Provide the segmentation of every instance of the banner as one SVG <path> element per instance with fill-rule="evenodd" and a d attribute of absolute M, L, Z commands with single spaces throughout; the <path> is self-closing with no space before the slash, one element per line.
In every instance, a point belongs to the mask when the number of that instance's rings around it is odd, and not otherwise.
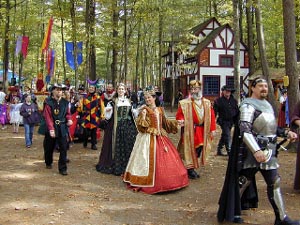
<path fill-rule="evenodd" d="M 15 55 L 17 55 L 21 52 L 22 46 L 22 36 L 18 36 L 16 44 Z"/>
<path fill-rule="evenodd" d="M 46 65 L 48 74 L 51 78 L 53 76 L 55 69 L 55 60 L 56 62 L 55 54 L 55 50 L 51 49 L 48 49 L 46 59 Z"/>
<path fill-rule="evenodd" d="M 53 22 L 53 18 L 52 16 L 49 20 L 46 32 L 45 33 L 41 48 L 42 53 L 44 53 L 46 49 L 48 49 L 50 42 L 52 28 Z"/>
<path fill-rule="evenodd" d="M 22 39 L 22 45 L 21 49 L 24 59 L 26 59 L 28 51 L 29 39 L 29 37 L 27 36 L 23 36 Z"/>
<path fill-rule="evenodd" d="M 75 70 L 74 53 L 74 46 L 73 42 L 67 42 L 67 41 L 65 42 L 66 46 L 66 58 L 67 62 L 71 68 L 71 69 Z M 77 42 L 77 66 L 79 66 L 82 62 L 83 61 L 82 52 L 83 42 Z"/>

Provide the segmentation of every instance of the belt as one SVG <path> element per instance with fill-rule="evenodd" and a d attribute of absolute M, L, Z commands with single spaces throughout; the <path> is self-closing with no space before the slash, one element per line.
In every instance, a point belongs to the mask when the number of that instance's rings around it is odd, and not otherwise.
<path fill-rule="evenodd" d="M 200 123 L 202 124 L 194 124 L 194 126 L 199 126 L 200 127 L 204 126 L 204 123 Z"/>
<path fill-rule="evenodd" d="M 274 144 L 277 143 L 277 136 L 273 136 L 275 137 L 268 137 L 269 141 L 269 142 Z"/>
<path fill-rule="evenodd" d="M 53 122 L 57 125 L 60 125 L 61 123 L 65 123 L 65 121 L 56 120 Z"/>

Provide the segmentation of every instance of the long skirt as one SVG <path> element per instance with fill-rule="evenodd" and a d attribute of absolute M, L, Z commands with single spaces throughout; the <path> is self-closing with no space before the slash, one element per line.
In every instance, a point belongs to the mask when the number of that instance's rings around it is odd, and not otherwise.
<path fill-rule="evenodd" d="M 125 172 L 124 181 L 128 183 L 127 186 L 131 189 L 138 191 L 141 191 L 148 194 L 152 194 L 180 189 L 189 185 L 189 181 L 186 168 L 185 167 L 176 148 L 173 144 L 168 137 L 160 136 L 154 136 L 156 144 L 154 147 L 156 149 L 154 158 L 150 157 L 148 153 L 150 152 L 149 147 L 144 145 L 144 149 L 141 149 L 142 143 L 140 145 L 136 143 L 129 161 L 128 166 L 132 168 L 131 171 L 137 171 L 138 175 L 144 168 L 141 168 L 141 161 L 150 162 L 148 161 L 154 160 L 153 181 L 148 184 L 149 185 L 142 184 L 145 180 L 143 176 L 136 175 L 131 174 L 127 177 Z M 151 161 L 150 163 L 144 163 L 144 167 L 146 164 L 150 165 L 148 170 L 151 171 Z M 138 134 L 138 138 L 143 135 Z M 144 160 L 141 160 L 140 157 L 145 158 Z M 146 142 L 142 140 L 138 141 Z"/>

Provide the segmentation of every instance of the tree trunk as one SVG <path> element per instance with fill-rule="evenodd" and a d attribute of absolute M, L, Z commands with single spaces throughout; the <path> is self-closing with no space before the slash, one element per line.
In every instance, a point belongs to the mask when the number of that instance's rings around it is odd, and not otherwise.
<path fill-rule="evenodd" d="M 6 93 L 8 85 L 8 79 L 7 81 L 8 76 L 9 58 L 9 38 L 10 20 L 10 13 L 9 15 L 10 9 L 10 1 L 8 0 L 6 0 L 5 15 L 5 24 L 4 37 L 4 41 L 3 54 L 4 52 L 3 59 L 3 88 Z"/>
<path fill-rule="evenodd" d="M 75 84 L 75 88 L 78 89 L 78 84 L 77 67 L 77 46 L 76 29 L 76 21 L 75 12 L 76 14 L 75 7 L 75 2 L 76 1 L 72 0 L 69 2 L 71 3 L 70 12 L 71 17 L 72 35 L 72 39 L 74 51 L 73 50 L 74 60 L 74 64 L 75 68 L 74 73 Z"/>
<path fill-rule="evenodd" d="M 66 80 L 66 66 L 65 61 L 66 63 L 65 56 L 65 47 L 64 30 L 64 20 L 61 16 L 60 21 L 61 21 L 61 25 L 60 29 L 61 33 L 62 49 L 62 60 L 63 72 L 64 80 Z M 61 13 L 62 13 L 61 2 L 61 0 L 58 0 L 58 6 Z"/>
<path fill-rule="evenodd" d="M 239 0 L 233 0 L 233 11 L 234 17 L 233 21 L 234 41 L 234 47 L 235 45 L 234 52 L 234 86 L 235 90 L 236 90 L 234 94 L 237 101 L 240 102 L 240 37 L 239 14 L 240 16 L 239 9 Z"/>
<path fill-rule="evenodd" d="M 90 11 L 91 29 L 91 41 L 90 45 L 91 49 L 90 56 L 90 61 L 91 65 L 90 70 L 90 76 L 92 80 L 93 80 L 97 79 L 96 68 L 96 56 L 95 39 L 95 2 L 94 0 L 90 0 Z"/>
<path fill-rule="evenodd" d="M 140 78 L 139 74 L 140 58 L 140 52 L 141 36 L 141 18 L 140 16 L 138 24 L 137 37 L 137 41 L 136 56 L 135 75 L 134 84 L 134 88 L 136 92 L 138 91 L 138 87 L 140 87 Z"/>
<path fill-rule="evenodd" d="M 277 118 L 278 113 L 278 109 L 275 98 L 273 85 L 269 74 L 269 68 L 267 60 L 266 51 L 265 45 L 263 28 L 261 16 L 260 4 L 260 0 L 254 0 L 255 6 L 256 27 L 257 33 L 258 43 L 262 69 L 263 73 L 263 75 L 267 81 L 268 82 L 268 86 L 269 92 L 268 97 L 269 101 L 272 106 L 276 116 Z"/>
<path fill-rule="evenodd" d="M 158 76 L 159 82 L 158 87 L 159 85 L 160 90 L 162 90 L 163 84 L 162 79 L 163 81 L 162 60 L 162 48 L 163 26 L 163 13 L 164 0 L 161 0 L 161 4 L 159 10 L 159 21 L 158 30 L 159 28 L 158 35 L 159 50 L 158 59 L 159 67 Z"/>
<path fill-rule="evenodd" d="M 116 86 L 117 65 L 118 51 L 118 46 L 117 42 L 118 34 L 118 14 L 117 4 L 117 0 L 114 0 L 112 4 L 113 4 L 113 8 L 112 23 L 113 25 L 112 30 L 113 28 L 112 35 L 113 39 L 112 54 L 111 75 L 113 85 Z"/>
<path fill-rule="evenodd" d="M 124 69 L 122 79 L 123 77 L 122 82 L 124 82 L 126 84 L 128 68 L 128 44 L 127 27 L 127 0 L 124 0 Z"/>
<path fill-rule="evenodd" d="M 88 78 L 92 80 L 96 80 L 97 77 L 96 72 L 96 61 L 95 40 L 95 1 L 93 0 L 87 0 L 86 3 L 86 15 L 85 19 L 86 27 L 86 35 L 87 39 L 86 46 L 86 78 Z"/>
<path fill-rule="evenodd" d="M 296 47 L 296 39 L 295 20 L 295 16 L 294 12 L 295 8 L 294 1 L 292 0 L 282 0 L 283 10 L 284 35 L 285 58 L 285 62 L 286 74 L 289 78 L 288 96 L 288 100 L 289 114 L 291 115 L 294 107 L 299 100 L 299 71 L 297 71 Z"/>
<path fill-rule="evenodd" d="M 246 8 L 247 26 L 247 30 L 248 48 L 249 66 L 249 76 L 251 76 L 255 71 L 255 62 L 254 55 L 255 57 L 254 48 L 254 40 L 253 17 L 253 13 L 252 8 L 253 4 L 252 0 L 247 0 L 246 4 Z"/>

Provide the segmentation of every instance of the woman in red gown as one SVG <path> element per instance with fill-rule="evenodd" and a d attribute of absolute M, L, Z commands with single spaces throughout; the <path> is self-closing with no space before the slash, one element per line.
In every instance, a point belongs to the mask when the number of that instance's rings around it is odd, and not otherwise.
<path fill-rule="evenodd" d="M 142 107 L 136 122 L 139 131 L 124 175 L 123 181 L 127 183 L 128 187 L 136 191 L 141 191 L 148 194 L 152 194 L 179 189 L 188 186 L 189 182 L 187 172 L 176 148 L 167 136 L 167 133 L 176 133 L 178 129 L 177 126 L 177 121 L 171 121 L 166 118 L 162 108 L 156 106 L 156 96 L 154 91 L 147 91 L 144 95 L 146 106 Z"/>

